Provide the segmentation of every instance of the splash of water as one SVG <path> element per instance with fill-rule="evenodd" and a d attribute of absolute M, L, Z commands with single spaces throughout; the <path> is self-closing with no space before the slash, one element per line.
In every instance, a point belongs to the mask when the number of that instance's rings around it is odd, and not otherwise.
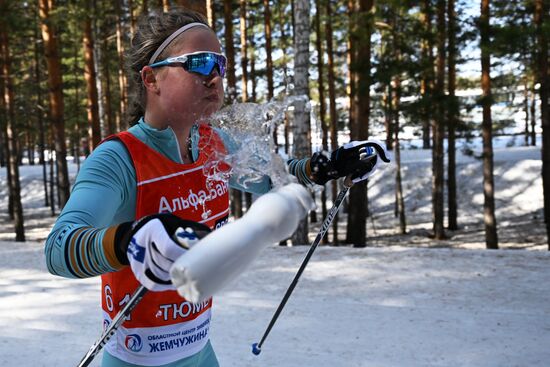
<path fill-rule="evenodd" d="M 306 96 L 292 96 L 280 101 L 272 101 L 264 104 L 248 103 L 236 103 L 226 107 L 211 116 L 207 122 L 217 129 L 224 138 L 228 149 L 227 153 L 217 153 L 205 166 L 205 174 L 209 180 L 226 181 L 231 177 L 236 178 L 240 185 L 247 188 L 254 184 L 265 180 L 265 176 L 269 176 L 274 187 L 279 187 L 296 181 L 296 178 L 288 173 L 285 163 L 280 155 L 275 152 L 275 145 L 273 134 L 277 127 L 283 123 L 289 107 L 299 102 L 308 104 L 309 100 Z"/>

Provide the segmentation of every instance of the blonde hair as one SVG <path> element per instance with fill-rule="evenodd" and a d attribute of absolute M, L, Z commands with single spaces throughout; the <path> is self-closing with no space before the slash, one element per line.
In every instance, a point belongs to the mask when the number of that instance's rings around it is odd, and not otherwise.
<path fill-rule="evenodd" d="M 129 105 L 127 113 L 130 125 L 135 125 L 145 113 L 146 99 L 145 89 L 141 79 L 140 72 L 144 66 L 148 65 L 150 58 L 163 42 L 181 27 L 191 23 L 201 23 L 209 26 L 206 18 L 201 14 L 186 8 L 174 7 L 168 13 L 163 13 L 159 10 L 153 11 L 141 17 L 138 23 L 136 32 L 131 42 L 131 46 L 126 55 L 126 61 L 127 73 L 129 77 Z M 168 45 L 158 57 L 160 59 L 167 57 L 172 47 L 178 42 L 174 42 Z"/>

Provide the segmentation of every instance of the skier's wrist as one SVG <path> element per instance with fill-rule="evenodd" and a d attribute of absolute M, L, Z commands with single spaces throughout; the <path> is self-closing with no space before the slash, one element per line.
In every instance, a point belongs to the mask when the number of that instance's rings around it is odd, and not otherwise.
<path fill-rule="evenodd" d="M 117 259 L 121 265 L 129 265 L 129 263 L 127 255 L 127 251 L 131 236 L 133 224 L 132 220 L 131 222 L 127 222 L 121 223 L 116 226 L 116 230 L 114 240 L 114 252 Z"/>
<path fill-rule="evenodd" d="M 325 185 L 329 180 L 338 178 L 329 157 L 327 152 L 322 151 L 314 153 L 310 159 L 309 159 L 307 167 L 309 168 L 309 176 L 312 181 L 319 185 Z"/>

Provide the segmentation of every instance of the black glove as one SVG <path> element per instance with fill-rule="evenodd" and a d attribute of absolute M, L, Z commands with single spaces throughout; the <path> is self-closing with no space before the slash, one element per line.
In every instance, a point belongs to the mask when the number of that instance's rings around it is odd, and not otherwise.
<path fill-rule="evenodd" d="M 355 184 L 368 178 L 374 171 L 378 163 L 378 155 L 386 162 L 389 162 L 384 148 L 380 143 L 372 141 L 353 141 L 342 146 L 330 154 L 330 159 L 327 152 L 315 152 L 310 160 L 311 175 L 314 182 L 320 185 L 324 185 L 328 180 L 344 177 L 350 177 Z"/>
<path fill-rule="evenodd" d="M 121 236 L 120 247 L 120 252 L 125 254 L 135 276 L 147 289 L 154 291 L 161 291 L 174 289 L 171 283 L 169 272 L 173 262 L 187 251 L 193 245 L 210 232 L 210 228 L 203 224 L 182 219 L 170 213 L 165 213 L 147 216 L 132 224 L 131 228 Z"/>

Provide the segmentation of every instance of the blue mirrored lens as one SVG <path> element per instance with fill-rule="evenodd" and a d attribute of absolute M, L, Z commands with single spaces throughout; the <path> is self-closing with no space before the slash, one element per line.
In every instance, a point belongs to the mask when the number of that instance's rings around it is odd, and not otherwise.
<path fill-rule="evenodd" d="M 210 53 L 202 53 L 196 54 L 188 55 L 184 66 L 187 71 L 196 73 L 207 76 L 211 74 L 215 67 L 217 67 L 219 75 L 223 77 L 225 74 L 226 62 L 224 57 L 216 54 Z"/>

